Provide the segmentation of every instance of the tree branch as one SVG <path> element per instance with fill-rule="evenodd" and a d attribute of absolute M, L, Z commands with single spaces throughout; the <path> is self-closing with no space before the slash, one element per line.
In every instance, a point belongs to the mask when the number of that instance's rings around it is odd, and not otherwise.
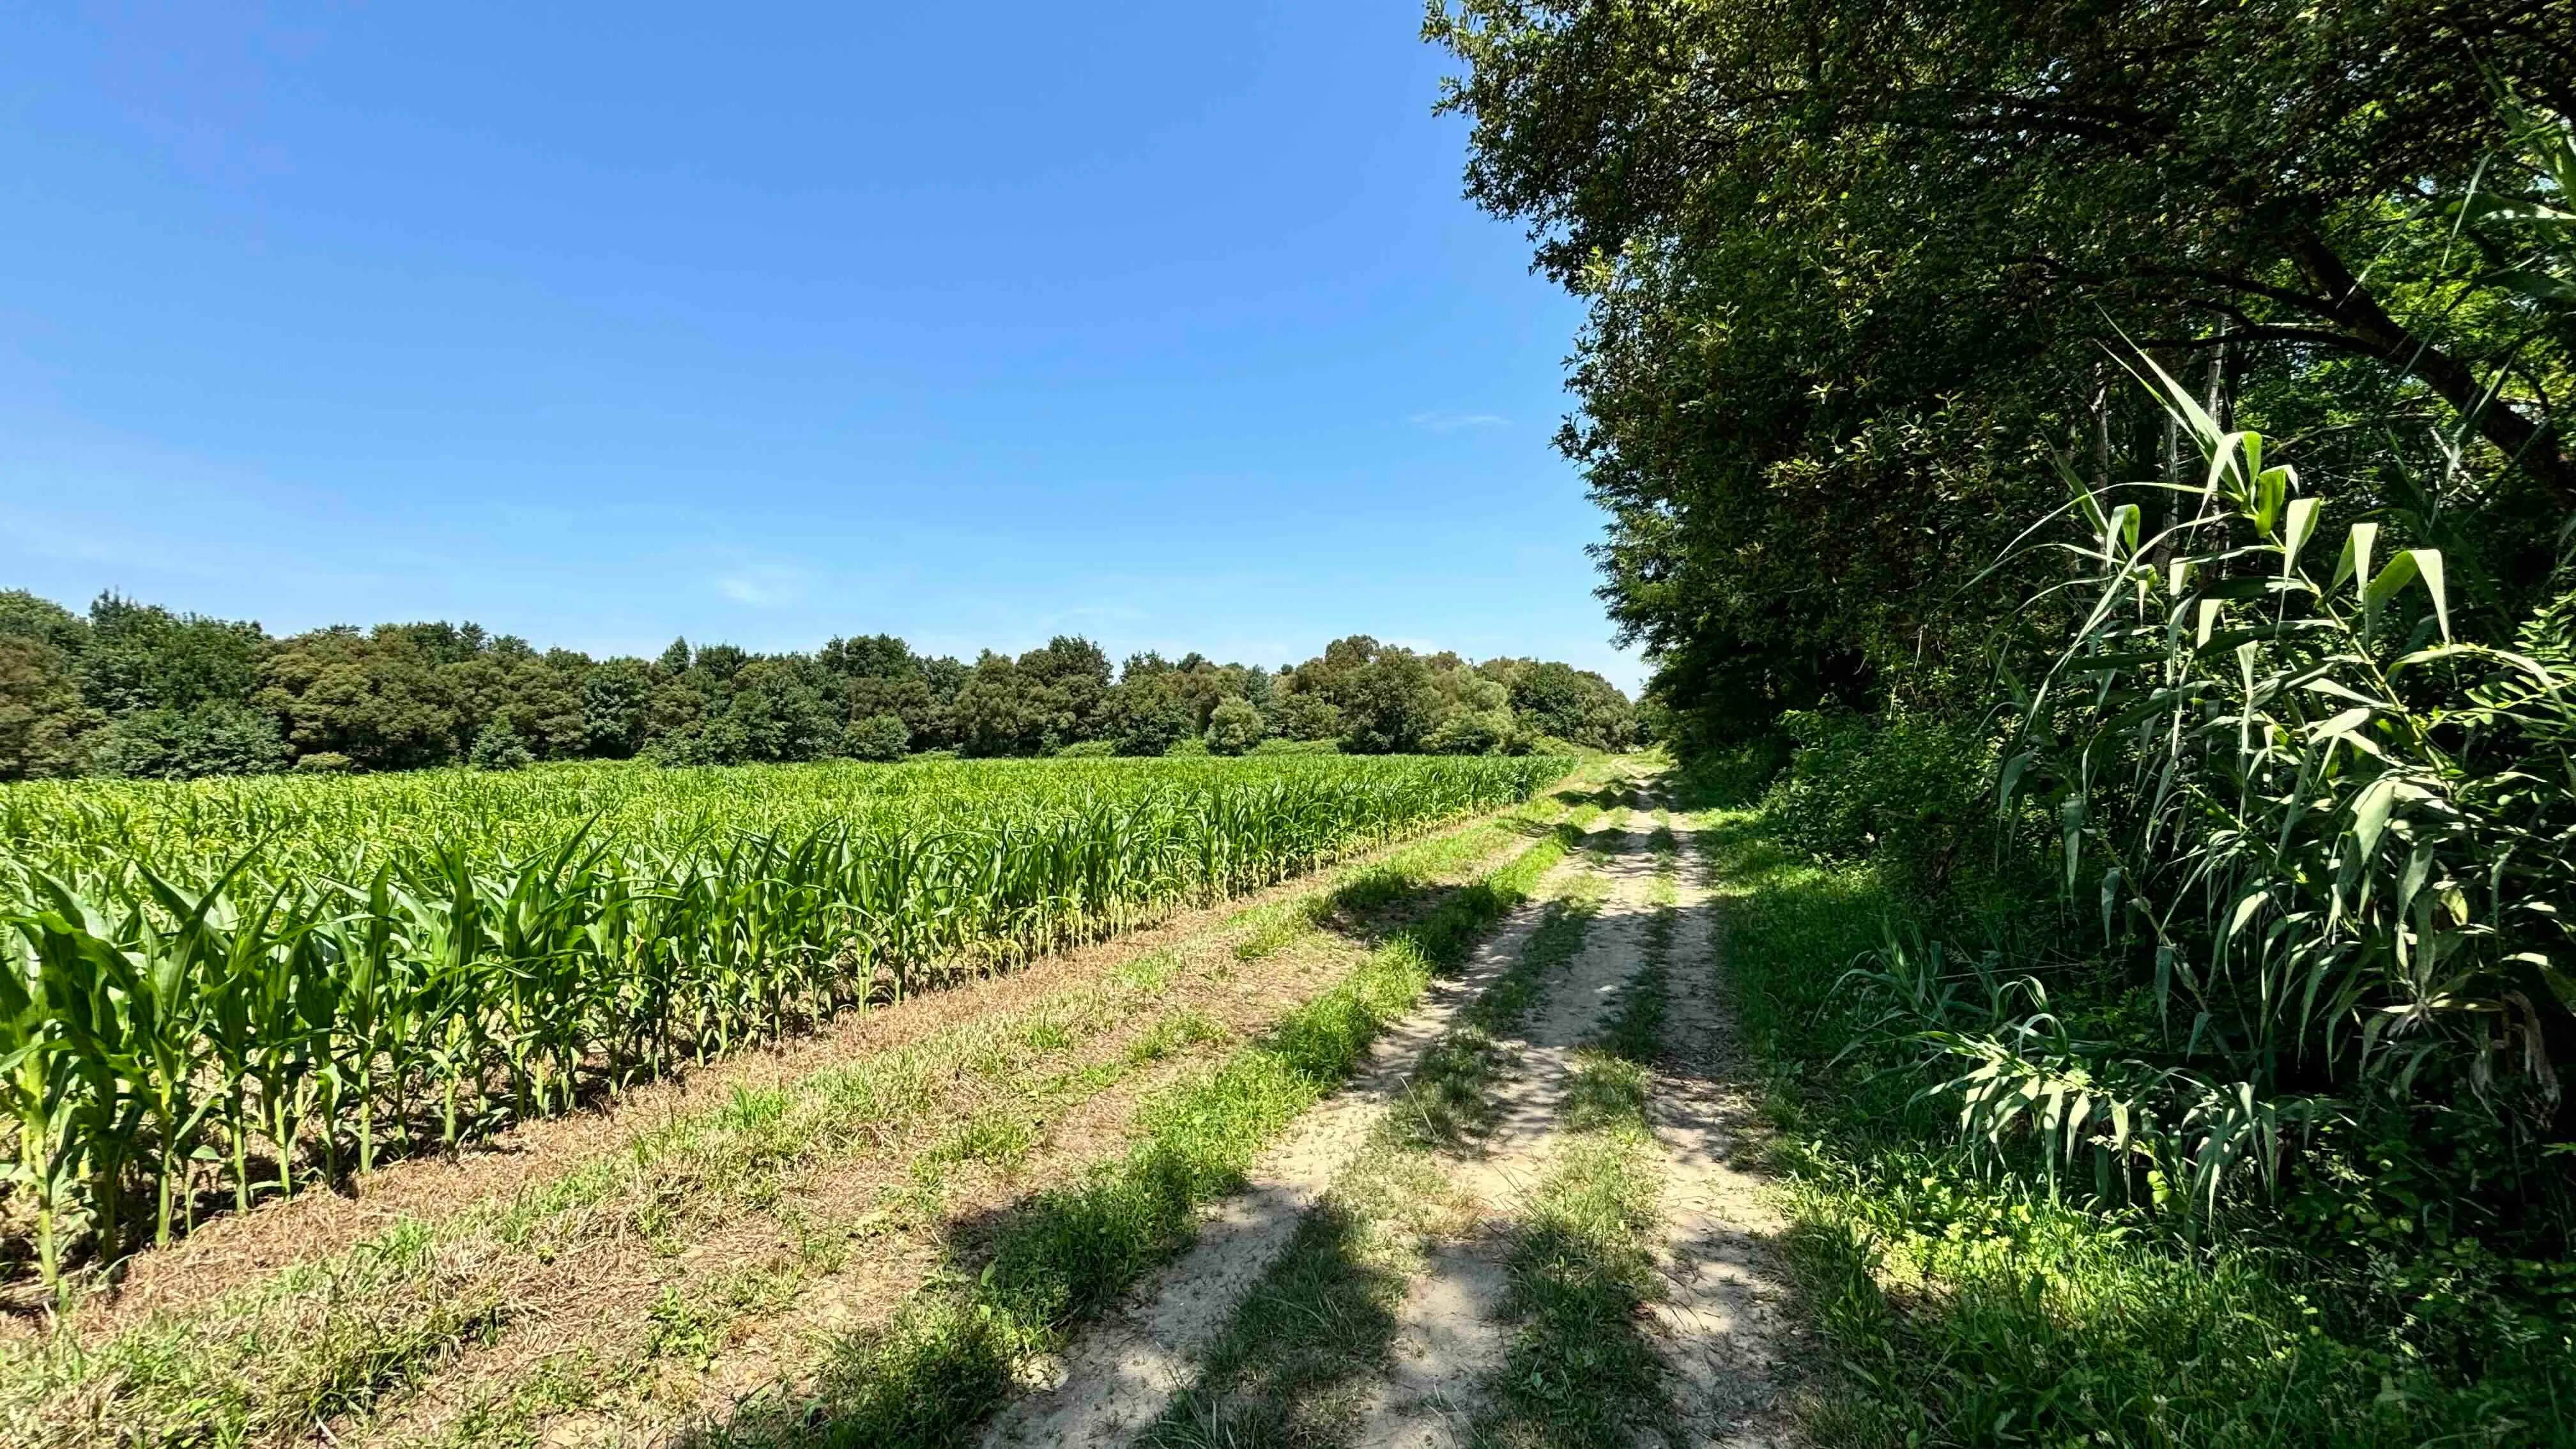
<path fill-rule="evenodd" d="M 2300 230 L 2289 238 L 2294 261 L 2324 295 L 2322 306 L 2311 309 L 2341 330 L 2352 349 L 2376 356 L 2422 381 L 2465 417 L 2487 439 L 2555 494 L 2562 504 L 2576 504 L 2576 469 L 2572 469 L 2551 426 L 2532 420 L 2494 396 L 2469 365 L 2398 323 L 2314 231 Z"/>

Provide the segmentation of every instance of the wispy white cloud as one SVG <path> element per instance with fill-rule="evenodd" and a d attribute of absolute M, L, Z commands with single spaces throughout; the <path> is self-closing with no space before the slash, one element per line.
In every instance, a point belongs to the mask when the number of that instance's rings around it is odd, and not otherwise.
<path fill-rule="evenodd" d="M 1431 431 L 1444 433 L 1467 429 L 1509 426 L 1511 420 L 1503 416 L 1489 413 L 1432 410 L 1410 414 L 1409 423 Z"/>
<path fill-rule="evenodd" d="M 808 590 L 809 578 L 804 570 L 784 565 L 756 564 L 734 569 L 711 580 L 716 591 L 735 602 L 754 608 L 782 608 L 801 602 Z"/>

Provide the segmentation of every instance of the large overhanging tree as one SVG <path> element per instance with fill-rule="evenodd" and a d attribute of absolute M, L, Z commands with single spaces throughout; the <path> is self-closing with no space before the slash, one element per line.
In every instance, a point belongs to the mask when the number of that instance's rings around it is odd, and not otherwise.
<path fill-rule="evenodd" d="M 1937 692 L 2019 590 L 2010 579 L 1962 588 L 2062 492 L 2045 449 L 2092 473 L 2176 465 L 2182 448 L 2112 366 L 2103 344 L 2126 334 L 2296 448 L 2303 466 L 2361 504 L 2401 493 L 2435 429 L 2353 428 L 2355 418 L 2413 414 L 2438 427 L 2468 420 L 2474 489 L 2448 503 L 2445 526 L 2483 537 L 2478 586 L 2501 601 L 2547 574 L 2549 533 L 2576 499 L 2576 463 L 2556 427 L 2576 337 L 2517 304 L 2502 262 L 2449 203 L 2499 180 L 2480 171 L 2507 138 L 2503 96 L 2576 115 L 2576 0 L 2388 0 L 2366 5 L 2115 0 L 2081 3 L 1435 0 L 1426 29 L 1465 62 L 1447 103 L 1474 121 L 1469 195 L 1531 225 L 1541 267 L 1592 304 L 1573 379 L 1583 410 L 1562 438 L 1612 517 L 1603 591 L 1617 621 L 1657 656 L 1665 699 L 1715 729 L 1758 729 L 1777 708 L 1881 698 L 1893 678 Z"/>

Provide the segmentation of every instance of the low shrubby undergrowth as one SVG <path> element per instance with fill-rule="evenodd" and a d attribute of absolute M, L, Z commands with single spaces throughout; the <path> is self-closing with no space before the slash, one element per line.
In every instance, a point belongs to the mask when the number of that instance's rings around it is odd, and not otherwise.
<path fill-rule="evenodd" d="M 1927 895 L 1914 853 L 1838 829 L 1837 815 L 1913 733 L 1849 720 L 1829 751 L 1807 748 L 1752 809 L 1723 816 L 1706 837 L 1731 888 L 1728 969 L 1740 1022 L 1768 1078 L 1774 1160 L 1790 1183 L 1793 1259 L 1835 1366 L 1810 1403 L 1810 1426 L 1826 1443 L 2121 1443 L 2126 1444 L 2550 1442 L 2576 1393 L 2576 1266 L 2568 1262 L 2562 1152 L 2522 1139 L 2477 1100 L 2403 1103 L 2369 1095 L 2268 1138 L 2264 1160 L 2223 1165 L 2215 1199 L 2188 1177 L 2195 1160 L 2164 1164 L 2137 1148 L 2129 1171 L 2108 1145 L 2123 1124 L 2137 1142 L 2146 1127 L 2108 1084 L 2028 1087 L 2016 1070 L 2064 1041 L 2115 1059 L 2173 1058 L 2190 1045 L 2100 935 L 2098 909 L 2046 888 L 2061 864 L 2031 847 L 1999 855 L 1989 827 L 1979 877 Z M 1693 769 L 1702 798 L 1744 799 L 1740 759 Z M 1976 789 L 1976 756 L 1962 752 L 1953 799 Z"/>

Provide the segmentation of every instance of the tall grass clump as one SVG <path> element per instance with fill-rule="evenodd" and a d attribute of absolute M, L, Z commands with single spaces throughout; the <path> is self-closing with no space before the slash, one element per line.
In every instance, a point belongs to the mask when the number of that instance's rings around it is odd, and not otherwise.
<path fill-rule="evenodd" d="M 2103 1190 L 2214 1210 L 2231 1192 L 2273 1195 L 2299 1141 L 2399 1130 L 2489 1174 L 2484 1200 L 2560 1212 L 2565 1186 L 2554 1126 L 2576 992 L 2576 942 L 2556 908 L 2576 883 L 2576 655 L 2570 652 L 2576 593 L 2562 593 L 2502 638 L 2476 639 L 2455 613 L 2442 550 L 2387 541 L 2399 520 L 2356 519 L 2328 533 L 2328 502 L 2266 456 L 2260 433 L 2223 429 L 2189 392 L 2147 360 L 2150 381 L 2206 461 L 2205 481 L 2183 493 L 2164 528 L 2141 527 L 2151 505 L 2075 488 L 2078 576 L 2049 591 L 2075 599 L 2073 639 L 2015 695 L 1996 787 L 2007 811 L 2027 801 L 2057 825 L 2064 887 L 2086 910 L 2120 1010 L 2090 1022 L 2061 1008 L 2044 975 L 2004 979 L 1938 970 L 1928 952 L 1893 949 L 1877 982 L 1929 1026 L 1922 1040 L 1972 1067 L 1954 1083 L 1969 1126 L 1991 1142 L 2034 1131 L 2052 1160 L 2086 1160 Z"/>

